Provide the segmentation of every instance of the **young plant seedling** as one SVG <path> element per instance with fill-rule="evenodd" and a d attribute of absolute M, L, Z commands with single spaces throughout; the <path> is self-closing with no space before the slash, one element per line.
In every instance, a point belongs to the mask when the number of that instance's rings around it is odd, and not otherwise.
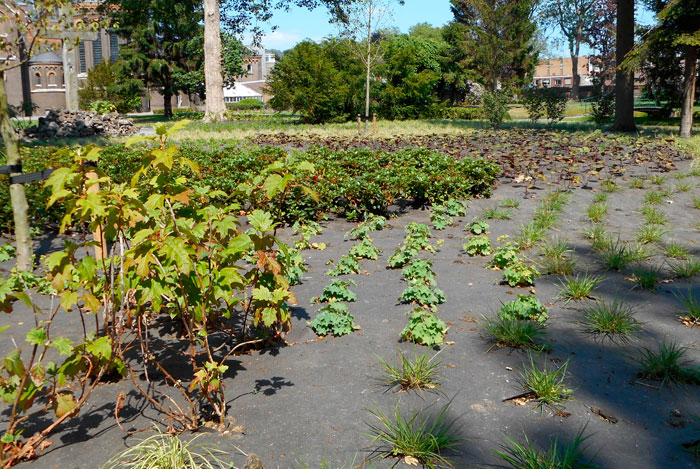
<path fill-rule="evenodd" d="M 407 314 L 410 315 L 409 322 L 402 332 L 400 337 L 404 340 L 430 347 L 442 345 L 448 326 L 434 314 L 427 311 L 421 308 L 416 308 Z"/>
<path fill-rule="evenodd" d="M 676 298 L 682 306 L 681 313 L 679 316 L 679 320 L 687 326 L 700 326 L 700 300 L 695 297 L 691 289 L 688 289 L 687 294 L 678 293 L 674 294 Z"/>
<path fill-rule="evenodd" d="M 608 202 L 595 202 L 589 206 L 587 213 L 589 220 L 594 223 L 598 223 L 602 221 L 606 217 L 609 207 Z"/>
<path fill-rule="evenodd" d="M 420 390 L 430 390 L 439 388 L 440 384 L 440 380 L 438 370 L 442 362 L 436 359 L 440 352 L 438 352 L 429 357 L 428 351 L 420 355 L 414 350 L 413 358 L 409 357 L 399 349 L 396 360 L 390 362 L 378 356 L 383 373 L 383 376 L 377 379 L 383 384 L 392 387 L 400 387 L 400 389 L 405 391 L 413 389 Z"/>
<path fill-rule="evenodd" d="M 402 270 L 402 274 L 406 282 L 412 285 L 420 285 L 435 286 L 436 284 L 434 271 L 432 269 L 432 261 L 417 258 L 414 258 L 409 265 Z"/>
<path fill-rule="evenodd" d="M 700 384 L 700 368 L 691 365 L 689 361 L 684 359 L 687 349 L 674 342 L 669 344 L 664 342 L 659 344 L 657 350 L 647 348 L 643 348 L 639 360 L 640 370 L 638 374 L 640 378 L 661 382 L 661 386 L 668 385 Z"/>
<path fill-rule="evenodd" d="M 337 337 L 353 333 L 352 332 L 358 328 L 354 323 L 354 317 L 348 312 L 347 307 L 344 303 L 334 302 L 326 305 L 319 309 L 318 313 L 314 321 L 306 323 L 320 336 L 333 335 Z"/>
<path fill-rule="evenodd" d="M 651 244 L 656 243 L 660 241 L 664 235 L 668 233 L 668 230 L 661 227 L 657 225 L 643 225 L 639 231 L 636 236 L 637 241 L 643 244 Z"/>
<path fill-rule="evenodd" d="M 518 209 L 520 205 L 520 202 L 512 198 L 506 198 L 501 201 L 499 205 L 500 207 L 510 209 Z"/>
<path fill-rule="evenodd" d="M 358 262 L 356 258 L 350 255 L 343 255 L 334 268 L 327 271 L 326 274 L 330 276 L 340 276 L 345 275 L 356 274 L 360 273 L 360 267 Z"/>
<path fill-rule="evenodd" d="M 298 221 L 294 223 L 293 228 L 295 235 L 299 235 L 301 239 L 295 241 L 295 246 L 297 250 L 315 249 L 322 250 L 326 249 L 326 243 L 310 243 L 310 239 L 314 236 L 320 235 L 323 231 L 322 227 L 318 222 L 312 221 L 308 221 L 302 222 Z"/>
<path fill-rule="evenodd" d="M 664 250 L 664 254 L 669 258 L 673 259 L 684 260 L 688 258 L 690 254 L 688 248 L 681 244 L 676 242 L 670 242 L 666 244 Z"/>
<path fill-rule="evenodd" d="M 634 309 L 617 298 L 611 302 L 601 301 L 592 303 L 584 309 L 582 325 L 585 332 L 597 336 L 610 339 L 613 341 L 627 341 L 630 335 L 636 333 L 641 329 L 641 325 L 634 317 Z"/>
<path fill-rule="evenodd" d="M 675 278 L 689 278 L 694 276 L 700 273 L 700 259 L 693 257 L 685 260 L 681 262 L 671 263 L 668 264 Z"/>
<path fill-rule="evenodd" d="M 657 283 L 659 282 L 662 272 L 660 268 L 656 266 L 645 266 L 641 265 L 632 269 L 630 280 L 637 284 L 638 287 L 654 292 Z"/>
<path fill-rule="evenodd" d="M 365 236 L 360 242 L 352 246 L 348 254 L 358 260 L 360 259 L 377 260 L 379 254 L 382 252 L 374 246 L 371 238 Z"/>
<path fill-rule="evenodd" d="M 583 436 L 585 426 L 570 444 L 560 446 L 558 436 L 554 439 L 549 448 L 544 452 L 524 434 L 524 442 L 519 442 L 506 437 L 507 443 L 500 445 L 502 450 L 494 451 L 496 455 L 514 469 L 592 469 L 598 467 L 585 461 L 583 444 L 588 437 Z"/>
<path fill-rule="evenodd" d="M 499 317 L 503 320 L 511 320 L 534 321 L 542 325 L 545 324 L 549 316 L 547 310 L 535 296 L 531 295 L 518 295 L 517 299 L 509 302 L 503 303 L 499 312 Z"/>
<path fill-rule="evenodd" d="M 504 319 L 499 315 L 493 318 L 482 317 L 480 324 L 489 336 L 489 340 L 496 346 L 524 349 L 529 349 L 537 351 L 545 351 L 550 349 L 550 345 L 543 342 L 546 336 L 544 326 L 538 322 L 514 319 Z"/>
<path fill-rule="evenodd" d="M 571 399 L 574 390 L 567 387 L 565 382 L 569 376 L 567 370 L 569 362 L 568 360 L 559 366 L 555 366 L 555 369 L 541 368 L 536 365 L 532 356 L 533 355 L 529 355 L 529 363 L 524 366 L 521 372 L 521 384 L 524 390 L 533 394 L 533 397 L 539 401 L 539 408 L 542 410 L 544 406 L 550 407 L 555 409 L 560 408 L 563 403 Z"/>
<path fill-rule="evenodd" d="M 355 302 L 358 296 L 348 288 L 351 285 L 356 286 L 357 284 L 353 280 L 345 281 L 338 279 L 334 279 L 331 284 L 325 287 L 322 293 L 319 297 L 314 297 L 310 300 L 312 304 L 317 303 L 348 302 Z"/>
<path fill-rule="evenodd" d="M 534 285 L 535 278 L 541 274 L 539 272 L 534 266 L 525 264 L 522 260 L 518 260 L 518 261 L 506 267 L 502 278 L 509 286 L 514 287 L 518 286 L 523 287 Z"/>
<path fill-rule="evenodd" d="M 345 235 L 345 237 L 357 240 L 362 240 L 368 237 L 371 232 L 381 230 L 384 228 L 386 221 L 385 217 L 377 215 L 369 215 L 365 220 Z"/>
<path fill-rule="evenodd" d="M 545 274 L 549 274 L 570 275 L 574 268 L 574 262 L 571 256 L 571 251 L 568 247 L 568 240 L 559 238 L 547 240 L 543 243 L 539 253 L 542 259 L 539 263 Z"/>
<path fill-rule="evenodd" d="M 567 303 L 573 300 L 579 301 L 585 299 L 590 299 L 592 290 L 598 286 L 604 279 L 603 277 L 586 274 L 578 274 L 574 277 L 568 276 L 564 278 L 560 285 L 561 289 L 557 296 L 557 297 L 566 301 Z"/>
<path fill-rule="evenodd" d="M 465 228 L 473 234 L 476 235 L 488 234 L 490 226 L 487 222 L 480 220 L 475 220 Z"/>
<path fill-rule="evenodd" d="M 491 243 L 488 237 L 484 235 L 480 236 L 475 236 L 469 239 L 467 243 L 463 244 L 463 250 L 470 256 L 485 256 L 489 255 L 493 252 Z"/>
<path fill-rule="evenodd" d="M 406 288 L 398 299 L 400 302 L 412 304 L 417 304 L 429 309 L 435 313 L 437 310 L 437 305 L 442 304 L 447 300 L 442 290 L 425 285 L 415 284 Z"/>
<path fill-rule="evenodd" d="M 448 213 L 448 211 L 446 207 L 442 205 L 433 205 L 432 210 L 430 215 L 430 219 L 434 229 L 440 231 L 445 229 L 453 223 L 453 219 Z"/>
<path fill-rule="evenodd" d="M 652 205 L 644 205 L 641 212 L 645 219 L 648 225 L 665 225 L 668 220 L 665 214 L 660 210 L 656 207 Z"/>
<path fill-rule="evenodd" d="M 622 270 L 633 262 L 638 262 L 646 259 L 650 256 L 643 246 L 624 243 L 619 238 L 615 241 L 610 240 L 601 251 L 601 255 L 603 266 L 609 270 Z"/>
<path fill-rule="evenodd" d="M 482 218 L 486 219 L 507 220 L 511 220 L 512 211 L 508 209 L 494 208 L 483 209 Z"/>

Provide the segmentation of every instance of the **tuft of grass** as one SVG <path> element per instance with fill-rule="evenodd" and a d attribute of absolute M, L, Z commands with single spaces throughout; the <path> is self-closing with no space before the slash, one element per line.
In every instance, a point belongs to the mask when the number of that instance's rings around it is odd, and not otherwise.
<path fill-rule="evenodd" d="M 500 203 L 499 206 L 503 208 L 514 209 L 518 209 L 520 205 L 520 202 L 512 198 L 505 198 L 507 199 L 503 199 Z"/>
<path fill-rule="evenodd" d="M 651 244 L 656 243 L 660 241 L 664 235 L 668 233 L 668 230 L 661 227 L 657 225 L 643 225 L 639 231 L 636 235 L 636 240 L 643 244 Z"/>
<path fill-rule="evenodd" d="M 601 251 L 605 249 L 611 241 L 611 235 L 606 231 L 604 226 L 600 224 L 592 224 L 591 227 L 584 232 L 584 237 L 590 240 L 592 245 L 593 249 L 597 251 Z"/>
<path fill-rule="evenodd" d="M 676 278 L 688 278 L 692 277 L 700 272 L 700 259 L 693 257 L 694 258 L 689 258 L 679 263 L 669 263 L 669 267 Z"/>
<path fill-rule="evenodd" d="M 694 208 L 700 210 L 700 196 L 694 196 L 692 199 L 692 204 Z"/>
<path fill-rule="evenodd" d="M 374 442 L 380 445 L 374 452 L 375 456 L 371 460 L 385 457 L 414 458 L 418 463 L 431 468 L 443 466 L 452 466 L 451 462 L 443 455 L 457 447 L 461 439 L 456 433 L 455 420 L 450 420 L 448 416 L 450 401 L 441 408 L 438 413 L 434 415 L 429 412 L 429 408 L 422 411 L 416 410 L 407 415 L 402 414 L 399 404 L 395 407 L 392 415 L 387 415 L 379 409 L 369 411 L 378 420 L 378 424 L 370 425 L 370 432 L 368 436 L 372 437 Z"/>
<path fill-rule="evenodd" d="M 400 386 L 402 390 L 408 390 L 412 389 L 423 390 L 427 390 L 439 388 L 440 384 L 438 369 L 442 362 L 434 360 L 440 352 L 436 353 L 430 358 L 427 352 L 419 356 L 414 349 L 414 355 L 412 359 L 399 350 L 396 361 L 391 362 L 387 361 L 380 357 L 379 359 L 384 375 L 377 380 L 388 386 Z"/>
<path fill-rule="evenodd" d="M 615 241 L 610 240 L 601 250 L 602 265 L 609 270 L 621 270 L 628 266 L 629 264 L 647 259 L 649 255 L 643 246 L 624 243 L 619 238 Z"/>
<path fill-rule="evenodd" d="M 616 299 L 611 302 L 600 301 L 593 303 L 584 309 L 582 324 L 585 332 L 597 335 L 614 340 L 627 340 L 628 336 L 639 331 L 641 327 L 640 323 L 634 318 L 634 308 L 625 304 L 620 299 Z"/>
<path fill-rule="evenodd" d="M 102 466 L 102 469 L 139 469 L 162 468 L 195 469 L 211 469 L 229 467 L 218 457 L 227 454 L 209 445 L 196 443 L 198 436 L 184 443 L 178 436 L 163 433 L 156 427 L 157 433 L 143 440 L 134 446 L 119 453 Z"/>
<path fill-rule="evenodd" d="M 691 190 L 692 189 L 692 185 L 688 183 L 680 183 L 680 182 L 675 185 L 675 190 L 678 192 L 687 192 Z"/>
<path fill-rule="evenodd" d="M 572 273 L 574 266 L 574 262 L 571 256 L 572 251 L 568 247 L 568 241 L 565 239 L 557 239 L 548 240 L 544 242 L 539 253 L 542 258 L 541 265 L 543 271 L 547 274 L 553 274 L 568 275 Z"/>
<path fill-rule="evenodd" d="M 662 272 L 659 267 L 650 265 L 648 266 L 640 266 L 633 268 L 631 272 L 632 274 L 631 280 L 639 287 L 654 292 L 657 284 L 661 276 Z"/>
<path fill-rule="evenodd" d="M 640 177 L 633 177 L 630 181 L 630 188 L 639 189 L 643 189 L 647 186 L 646 185 L 644 178 Z"/>
<path fill-rule="evenodd" d="M 549 349 L 549 345 L 544 343 L 546 335 L 544 331 L 544 326 L 534 321 L 529 321 L 513 319 L 505 319 L 497 315 L 493 318 L 482 317 L 480 324 L 489 336 L 490 341 L 499 347 L 507 347 L 525 349 L 530 349 L 538 351 L 545 351 Z"/>
<path fill-rule="evenodd" d="M 657 350 L 653 350 L 648 348 L 643 348 L 639 360 L 640 370 L 638 374 L 640 378 L 656 381 L 660 381 L 662 385 L 700 384 L 700 369 L 696 367 L 689 367 L 689 361 L 684 359 L 687 349 L 679 345 L 675 342 L 668 344 L 664 342 L 659 345 Z"/>
<path fill-rule="evenodd" d="M 587 213 L 588 217 L 592 222 L 597 223 L 601 222 L 607 214 L 609 206 L 606 202 L 595 202 L 588 207 Z"/>
<path fill-rule="evenodd" d="M 510 220 L 512 212 L 510 210 L 498 208 L 489 208 L 482 211 L 482 218 L 487 219 Z"/>
<path fill-rule="evenodd" d="M 597 202 L 607 202 L 609 198 L 609 194 L 605 193 L 596 193 L 594 196 L 594 201 Z"/>
<path fill-rule="evenodd" d="M 557 296 L 557 297 L 566 301 L 567 302 L 574 300 L 582 300 L 590 297 L 592 290 L 598 286 L 604 279 L 602 276 L 597 276 L 586 274 L 578 274 L 574 277 L 568 276 L 560 283 L 561 289 Z"/>
<path fill-rule="evenodd" d="M 544 453 L 524 433 L 524 442 L 518 442 L 506 436 L 507 443 L 499 445 L 501 449 L 494 452 L 495 455 L 507 463 L 511 467 L 515 469 L 594 469 L 595 465 L 584 461 L 584 449 L 583 444 L 588 437 L 583 437 L 585 426 L 570 444 L 565 446 L 560 446 L 557 436 Z"/>
<path fill-rule="evenodd" d="M 665 225 L 668 220 L 666 216 L 662 211 L 655 207 L 651 205 L 645 205 L 642 209 L 641 213 L 644 217 L 648 225 Z"/>
<path fill-rule="evenodd" d="M 560 211 L 558 210 L 551 209 L 545 206 L 546 207 L 541 207 L 535 210 L 534 214 L 533 223 L 544 230 L 548 229 L 555 225 L 559 221 L 560 215 Z"/>
<path fill-rule="evenodd" d="M 678 316 L 680 320 L 687 325 L 700 326 L 700 301 L 693 295 L 692 290 L 688 289 L 687 294 L 677 293 L 673 294 L 682 306 L 681 315 Z"/>
<path fill-rule="evenodd" d="M 664 249 L 664 253 L 668 258 L 683 260 L 689 258 L 689 250 L 683 245 L 679 243 L 675 242 L 670 242 L 666 244 Z"/>
<path fill-rule="evenodd" d="M 522 225 L 519 232 L 514 239 L 515 245 L 521 250 L 526 250 L 532 247 L 543 238 L 547 230 L 548 229 L 539 225 L 535 220 L 526 225 Z"/>
<path fill-rule="evenodd" d="M 664 200 L 664 195 L 660 191 L 654 190 L 650 190 L 645 194 L 644 199 L 644 204 L 654 205 L 661 204 Z"/>
<path fill-rule="evenodd" d="M 605 192 L 610 193 L 617 192 L 622 190 L 622 188 L 612 180 L 606 180 L 601 183 L 601 189 Z"/>
<path fill-rule="evenodd" d="M 667 177 L 662 175 L 654 175 L 649 178 L 649 179 L 651 183 L 656 185 L 661 186 L 665 184 L 667 180 Z"/>
<path fill-rule="evenodd" d="M 563 403 L 571 399 L 572 390 L 566 386 L 565 381 L 568 377 L 567 369 L 569 361 L 564 362 L 561 366 L 549 370 L 546 366 L 542 369 L 536 365 L 531 354 L 529 357 L 529 363 L 524 366 L 521 372 L 521 382 L 523 389 L 534 394 L 535 398 L 539 401 L 539 407 L 547 406 L 554 408 L 560 407 Z"/>

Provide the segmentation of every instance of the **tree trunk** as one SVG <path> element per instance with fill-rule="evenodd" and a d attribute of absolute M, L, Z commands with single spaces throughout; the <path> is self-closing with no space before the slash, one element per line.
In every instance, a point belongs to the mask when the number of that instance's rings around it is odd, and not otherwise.
<path fill-rule="evenodd" d="M 368 18 L 367 39 L 366 76 L 366 80 L 365 87 L 366 85 L 365 108 L 365 133 L 367 135 L 370 106 L 370 85 L 371 75 L 372 53 L 371 47 L 372 31 L 372 22 L 373 6 L 371 0 L 368 5 Z"/>
<path fill-rule="evenodd" d="M 698 47 L 687 45 L 685 48 L 685 61 L 683 91 L 683 104 L 681 113 L 680 138 L 688 138 L 692 135 L 693 117 L 693 106 L 695 98 L 696 79 L 698 54 Z"/>
<path fill-rule="evenodd" d="M 62 58 L 64 74 L 64 85 L 65 91 L 66 109 L 73 111 L 77 111 L 79 106 L 78 91 L 78 80 L 77 76 L 78 64 L 76 64 L 74 47 L 72 45 L 69 40 L 64 40 L 62 46 Z"/>
<path fill-rule="evenodd" d="M 613 130 L 624 132 L 632 132 L 636 131 L 634 119 L 634 71 L 625 71 L 619 68 L 628 52 L 632 50 L 634 43 L 634 0 L 617 0 L 616 58 L 616 72 L 615 93 L 616 99 L 615 120 L 613 126 Z"/>
<path fill-rule="evenodd" d="M 10 199 L 13 211 L 17 254 L 16 261 L 16 268 L 20 271 L 28 271 L 32 269 L 32 256 L 33 252 L 28 217 L 28 205 L 23 184 L 10 184 Z M 0 69 L 0 131 L 4 144 L 8 165 L 21 165 L 21 158 L 19 142 L 19 138 L 13 126 L 9 116 L 7 98 L 4 77 L 4 71 Z M 18 174 L 14 173 L 9 176 Z"/>
<path fill-rule="evenodd" d="M 215 122 L 225 120 L 226 110 L 223 93 L 223 77 L 221 61 L 222 59 L 222 47 L 220 31 L 220 19 L 219 0 L 204 0 L 204 51 L 205 67 L 204 71 L 205 79 L 206 97 L 204 122 Z"/>
<path fill-rule="evenodd" d="M 571 50 L 572 72 L 572 82 L 571 100 L 578 100 L 580 93 L 580 76 L 578 72 L 578 51 Z"/>
<path fill-rule="evenodd" d="M 170 118 L 173 116 L 172 107 L 172 93 L 170 89 L 169 85 L 163 88 L 164 108 L 164 118 Z"/>

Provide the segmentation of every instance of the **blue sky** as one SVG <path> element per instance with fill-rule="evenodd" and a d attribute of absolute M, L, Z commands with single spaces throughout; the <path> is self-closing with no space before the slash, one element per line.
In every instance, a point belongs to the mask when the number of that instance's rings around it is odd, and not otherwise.
<path fill-rule="evenodd" d="M 324 7 L 312 11 L 302 8 L 294 8 L 289 12 L 277 12 L 269 25 L 261 25 L 268 33 L 262 42 L 265 47 L 283 50 L 291 48 L 297 43 L 306 39 L 318 40 L 337 34 L 336 27 L 328 22 L 330 18 Z M 443 25 L 452 19 L 449 0 L 405 0 L 404 6 L 396 5 L 394 10 L 393 25 L 403 32 L 407 32 L 410 27 L 416 24 L 425 22 L 437 26 Z M 652 15 L 646 11 L 637 11 L 637 20 L 648 25 L 652 20 Z M 564 47 L 553 46 L 549 48 L 553 54 L 566 56 L 568 53 Z M 278 26 L 277 31 L 269 32 L 273 24 Z M 583 55 L 588 53 L 587 49 L 582 51 Z M 549 33 L 553 38 L 556 34 Z"/>

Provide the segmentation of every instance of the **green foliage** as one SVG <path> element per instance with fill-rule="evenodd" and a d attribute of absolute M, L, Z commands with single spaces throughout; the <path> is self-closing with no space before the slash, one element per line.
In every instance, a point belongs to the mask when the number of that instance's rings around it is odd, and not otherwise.
<path fill-rule="evenodd" d="M 668 220 L 666 215 L 660 210 L 654 206 L 645 204 L 642 209 L 642 213 L 648 225 L 665 225 Z"/>
<path fill-rule="evenodd" d="M 157 433 L 120 452 L 103 465 L 100 469 L 162 469 L 170 468 L 191 469 L 216 469 L 227 465 L 221 458 L 227 453 L 209 445 L 196 442 L 201 435 L 196 436 L 188 441 L 182 441 L 180 436 L 164 433 L 156 426 L 155 428 Z"/>
<path fill-rule="evenodd" d="M 504 319 L 500 314 L 493 318 L 482 317 L 480 323 L 494 344 L 499 347 L 508 347 L 526 349 L 530 349 L 538 351 L 549 350 L 549 345 L 542 343 L 545 336 L 544 325 L 534 321 L 526 321 L 515 319 Z"/>
<path fill-rule="evenodd" d="M 356 257 L 349 255 L 343 255 L 339 261 L 338 261 L 333 269 L 329 269 L 325 274 L 332 276 L 336 276 L 356 274 L 360 273 L 360 267 Z"/>
<path fill-rule="evenodd" d="M 450 401 L 442 407 L 438 413 L 415 411 L 407 416 L 403 415 L 398 404 L 392 415 L 388 416 L 378 409 L 369 411 L 380 422 L 375 425 L 370 425 L 370 435 L 374 442 L 381 445 L 376 454 L 370 461 L 379 457 L 394 457 L 402 458 L 406 461 L 411 461 L 431 469 L 453 466 L 445 454 L 454 449 L 459 445 L 461 438 L 455 434 L 455 420 L 448 420 Z"/>
<path fill-rule="evenodd" d="M 643 246 L 630 244 L 621 241 L 619 238 L 615 241 L 608 237 L 600 243 L 604 243 L 601 247 L 601 255 L 603 266 L 610 270 L 622 270 L 630 264 L 634 262 L 642 261 L 649 257 Z"/>
<path fill-rule="evenodd" d="M 544 117 L 546 117 L 550 125 L 560 122 L 563 118 L 568 98 L 567 95 L 568 90 L 560 88 L 527 88 L 523 93 L 523 104 L 528 112 L 528 116 L 533 123 Z"/>
<path fill-rule="evenodd" d="M 574 300 L 581 300 L 591 298 L 591 291 L 595 288 L 605 279 L 601 276 L 595 276 L 587 274 L 578 274 L 575 276 L 566 276 L 560 284 L 561 289 L 557 296 L 558 298 L 563 299 L 567 302 Z"/>
<path fill-rule="evenodd" d="M 316 303 L 323 302 L 327 303 L 340 302 L 355 302 L 358 296 L 348 288 L 351 285 L 357 285 L 353 280 L 346 281 L 348 282 L 338 279 L 334 279 L 331 284 L 325 287 L 322 293 L 319 297 L 315 297 L 311 299 L 311 303 Z"/>
<path fill-rule="evenodd" d="M 539 263 L 543 268 L 546 274 L 551 274 L 570 275 L 574 268 L 574 262 L 571 256 L 571 251 L 568 246 L 568 240 L 556 238 L 544 242 L 539 253 L 543 260 Z"/>
<path fill-rule="evenodd" d="M 588 437 L 583 436 L 584 428 L 577 435 L 571 443 L 565 446 L 560 446 L 558 436 L 544 452 L 524 434 L 524 442 L 518 442 L 506 436 L 507 443 L 501 445 L 501 449 L 494 452 L 496 456 L 503 460 L 511 467 L 515 469 L 593 469 L 598 466 L 584 461 L 585 458 L 583 444 Z"/>
<path fill-rule="evenodd" d="M 690 254 L 688 248 L 683 245 L 679 243 L 674 242 L 670 242 L 666 244 L 664 250 L 664 254 L 669 258 L 682 260 L 688 258 Z"/>
<path fill-rule="evenodd" d="M 486 219 L 510 220 L 511 216 L 511 210 L 498 208 L 491 208 L 483 210 L 482 217 Z"/>
<path fill-rule="evenodd" d="M 285 272 L 285 276 L 290 285 L 297 285 L 301 284 L 303 273 L 307 272 L 304 259 L 300 252 L 295 248 L 285 244 L 286 243 L 279 242 L 278 246 L 279 250 L 277 254 L 277 260 L 283 268 Z"/>
<path fill-rule="evenodd" d="M 316 317 L 313 322 L 307 324 L 320 336 L 325 336 L 331 334 L 338 337 L 352 333 L 356 327 L 354 323 L 354 317 L 349 313 L 345 304 L 337 302 L 333 302 L 320 308 Z"/>
<path fill-rule="evenodd" d="M 632 280 L 636 283 L 638 287 L 649 290 L 653 292 L 661 276 L 661 268 L 654 266 L 645 266 L 641 265 L 632 269 Z"/>
<path fill-rule="evenodd" d="M 437 305 L 445 302 L 446 300 L 444 293 L 440 289 L 431 287 L 427 285 L 414 284 L 408 286 L 402 293 L 398 300 L 402 302 L 421 305 L 430 309 L 435 312 L 437 309 Z"/>
<path fill-rule="evenodd" d="M 531 295 L 518 295 L 517 299 L 503 304 L 500 309 L 499 316 L 503 321 L 512 320 L 520 320 L 535 321 L 540 324 L 545 324 L 549 316 L 547 310 L 535 296 Z"/>
<path fill-rule="evenodd" d="M 453 224 L 453 219 L 448 213 L 447 207 L 441 205 L 437 205 L 433 204 L 432 210 L 430 215 L 430 219 L 434 229 L 439 230 L 443 230 L 449 226 Z"/>
<path fill-rule="evenodd" d="M 229 110 L 234 111 L 238 111 L 245 110 L 243 111 L 255 110 L 259 110 L 264 108 L 263 102 L 258 99 L 254 98 L 247 98 L 240 101 L 233 103 L 227 103 L 226 106 Z"/>
<path fill-rule="evenodd" d="M 447 325 L 434 314 L 426 311 L 421 308 L 416 308 L 409 313 L 410 317 L 409 322 L 400 335 L 402 339 L 413 342 L 417 344 L 431 347 L 441 345 L 448 328 Z"/>
<path fill-rule="evenodd" d="M 475 236 L 470 238 L 468 242 L 463 245 L 463 250 L 471 256 L 479 255 L 484 256 L 489 255 L 493 252 L 491 242 L 487 236 Z"/>
<path fill-rule="evenodd" d="M 487 222 L 479 220 L 475 220 L 466 227 L 472 234 L 477 235 L 488 234 L 490 226 Z"/>
<path fill-rule="evenodd" d="M 402 245 L 396 250 L 388 260 L 388 265 L 392 268 L 402 267 L 409 263 L 422 249 L 431 252 L 435 252 L 435 248 L 430 243 L 431 234 L 430 229 L 426 224 L 412 223 L 408 224 L 405 230 L 407 234 Z"/>
<path fill-rule="evenodd" d="M 324 250 L 325 243 L 310 243 L 310 239 L 314 236 L 320 235 L 323 231 L 323 227 L 319 223 L 312 220 L 303 221 L 298 220 L 293 224 L 293 228 L 295 235 L 300 236 L 299 240 L 295 241 L 295 247 L 300 250 L 303 250 L 312 248 Z"/>
<path fill-rule="evenodd" d="M 432 261 L 420 259 L 418 258 L 411 259 L 411 263 L 401 271 L 404 278 L 409 285 L 421 285 L 434 286 L 436 285 L 435 274 L 432 269 Z"/>
<path fill-rule="evenodd" d="M 520 204 L 521 203 L 512 198 L 506 198 L 501 201 L 499 205 L 500 206 L 504 208 L 517 209 L 519 208 Z"/>
<path fill-rule="evenodd" d="M 694 276 L 700 272 L 700 259 L 695 257 L 691 257 L 681 262 L 675 263 L 669 263 L 669 267 L 676 278 L 689 278 Z"/>
<path fill-rule="evenodd" d="M 369 234 L 374 231 L 383 230 L 386 222 L 386 218 L 378 215 L 369 214 L 362 223 L 361 223 L 344 236 L 347 238 L 349 237 L 358 240 L 362 240 L 369 237 Z"/>
<path fill-rule="evenodd" d="M 607 214 L 609 206 L 606 202 L 595 202 L 589 206 L 587 212 L 589 220 L 594 223 L 599 223 L 604 219 Z"/>
<path fill-rule="evenodd" d="M 141 105 L 141 96 L 137 90 L 131 90 L 122 86 L 117 76 L 115 64 L 105 61 L 88 70 L 87 77 L 85 82 L 78 92 L 80 107 L 84 109 L 90 109 L 103 114 L 115 111 L 122 113 L 133 112 L 140 109 Z"/>
<path fill-rule="evenodd" d="M 485 92 L 483 96 L 483 110 L 486 118 L 492 127 L 496 128 L 500 127 L 508 114 L 508 106 L 507 106 L 509 99 L 508 95 L 504 92 L 498 91 Z"/>
<path fill-rule="evenodd" d="M 533 397 L 539 401 L 540 408 L 547 406 L 556 408 L 566 401 L 570 400 L 573 390 L 567 387 L 565 382 L 569 375 L 567 371 L 568 365 L 568 360 L 554 369 L 541 368 L 536 365 L 531 354 L 529 357 L 529 363 L 524 366 L 521 372 L 522 387 L 525 390 L 533 393 Z"/>
<path fill-rule="evenodd" d="M 430 357 L 427 352 L 420 355 L 414 350 L 413 360 L 399 349 L 396 360 L 392 362 L 379 358 L 384 375 L 378 380 L 388 386 L 399 386 L 403 390 L 417 389 L 418 390 L 427 390 L 439 388 L 440 384 L 438 369 L 441 365 L 441 361 L 435 360 L 439 352 Z"/>
<path fill-rule="evenodd" d="M 689 361 L 684 359 L 687 349 L 679 345 L 675 342 L 668 344 L 664 342 L 658 345 L 658 349 L 654 350 L 646 347 L 642 349 L 639 359 L 640 370 L 638 376 L 642 378 L 661 382 L 661 386 L 666 385 L 695 384 L 700 385 L 700 368 L 690 365 Z"/>
<path fill-rule="evenodd" d="M 660 227 L 657 225 L 643 225 L 640 229 L 636 235 L 636 239 L 643 244 L 650 244 L 655 243 L 660 241 L 664 235 L 668 233 L 668 230 Z"/>
<path fill-rule="evenodd" d="M 535 278 L 540 275 L 539 271 L 533 266 L 525 264 L 522 260 L 518 260 L 518 261 L 507 266 L 505 269 L 502 277 L 505 282 L 512 287 L 519 286 L 529 286 L 534 284 Z"/>
<path fill-rule="evenodd" d="M 638 332 L 641 328 L 641 326 L 634 317 L 634 309 L 619 299 L 616 299 L 611 302 L 602 301 L 598 301 L 591 304 L 584 309 L 584 316 L 583 323 L 584 331 L 591 334 L 599 335 L 605 338 L 626 340 L 629 335 Z"/>
<path fill-rule="evenodd" d="M 92 101 L 89 106 L 89 109 L 98 113 L 102 115 L 111 113 L 116 111 L 117 107 L 112 103 L 108 101 Z"/>
<path fill-rule="evenodd" d="M 687 325 L 700 325 L 700 301 L 693 294 L 692 290 L 689 288 L 686 294 L 680 293 L 673 294 L 682 306 L 681 313 L 679 317 L 680 320 Z"/>
<path fill-rule="evenodd" d="M 591 103 L 591 113 L 593 120 L 599 127 L 611 121 L 615 111 L 615 97 L 613 93 L 608 93 L 599 96 Z"/>
<path fill-rule="evenodd" d="M 496 248 L 494 254 L 493 258 L 490 264 L 491 267 L 502 270 L 507 268 L 509 266 L 519 262 L 518 252 L 519 254 L 519 249 L 509 242 Z"/>
<path fill-rule="evenodd" d="M 352 246 L 349 252 L 349 255 L 358 259 L 362 259 L 377 260 L 378 256 L 381 251 L 372 244 L 372 239 L 368 238 L 364 238 L 359 242 Z"/>

